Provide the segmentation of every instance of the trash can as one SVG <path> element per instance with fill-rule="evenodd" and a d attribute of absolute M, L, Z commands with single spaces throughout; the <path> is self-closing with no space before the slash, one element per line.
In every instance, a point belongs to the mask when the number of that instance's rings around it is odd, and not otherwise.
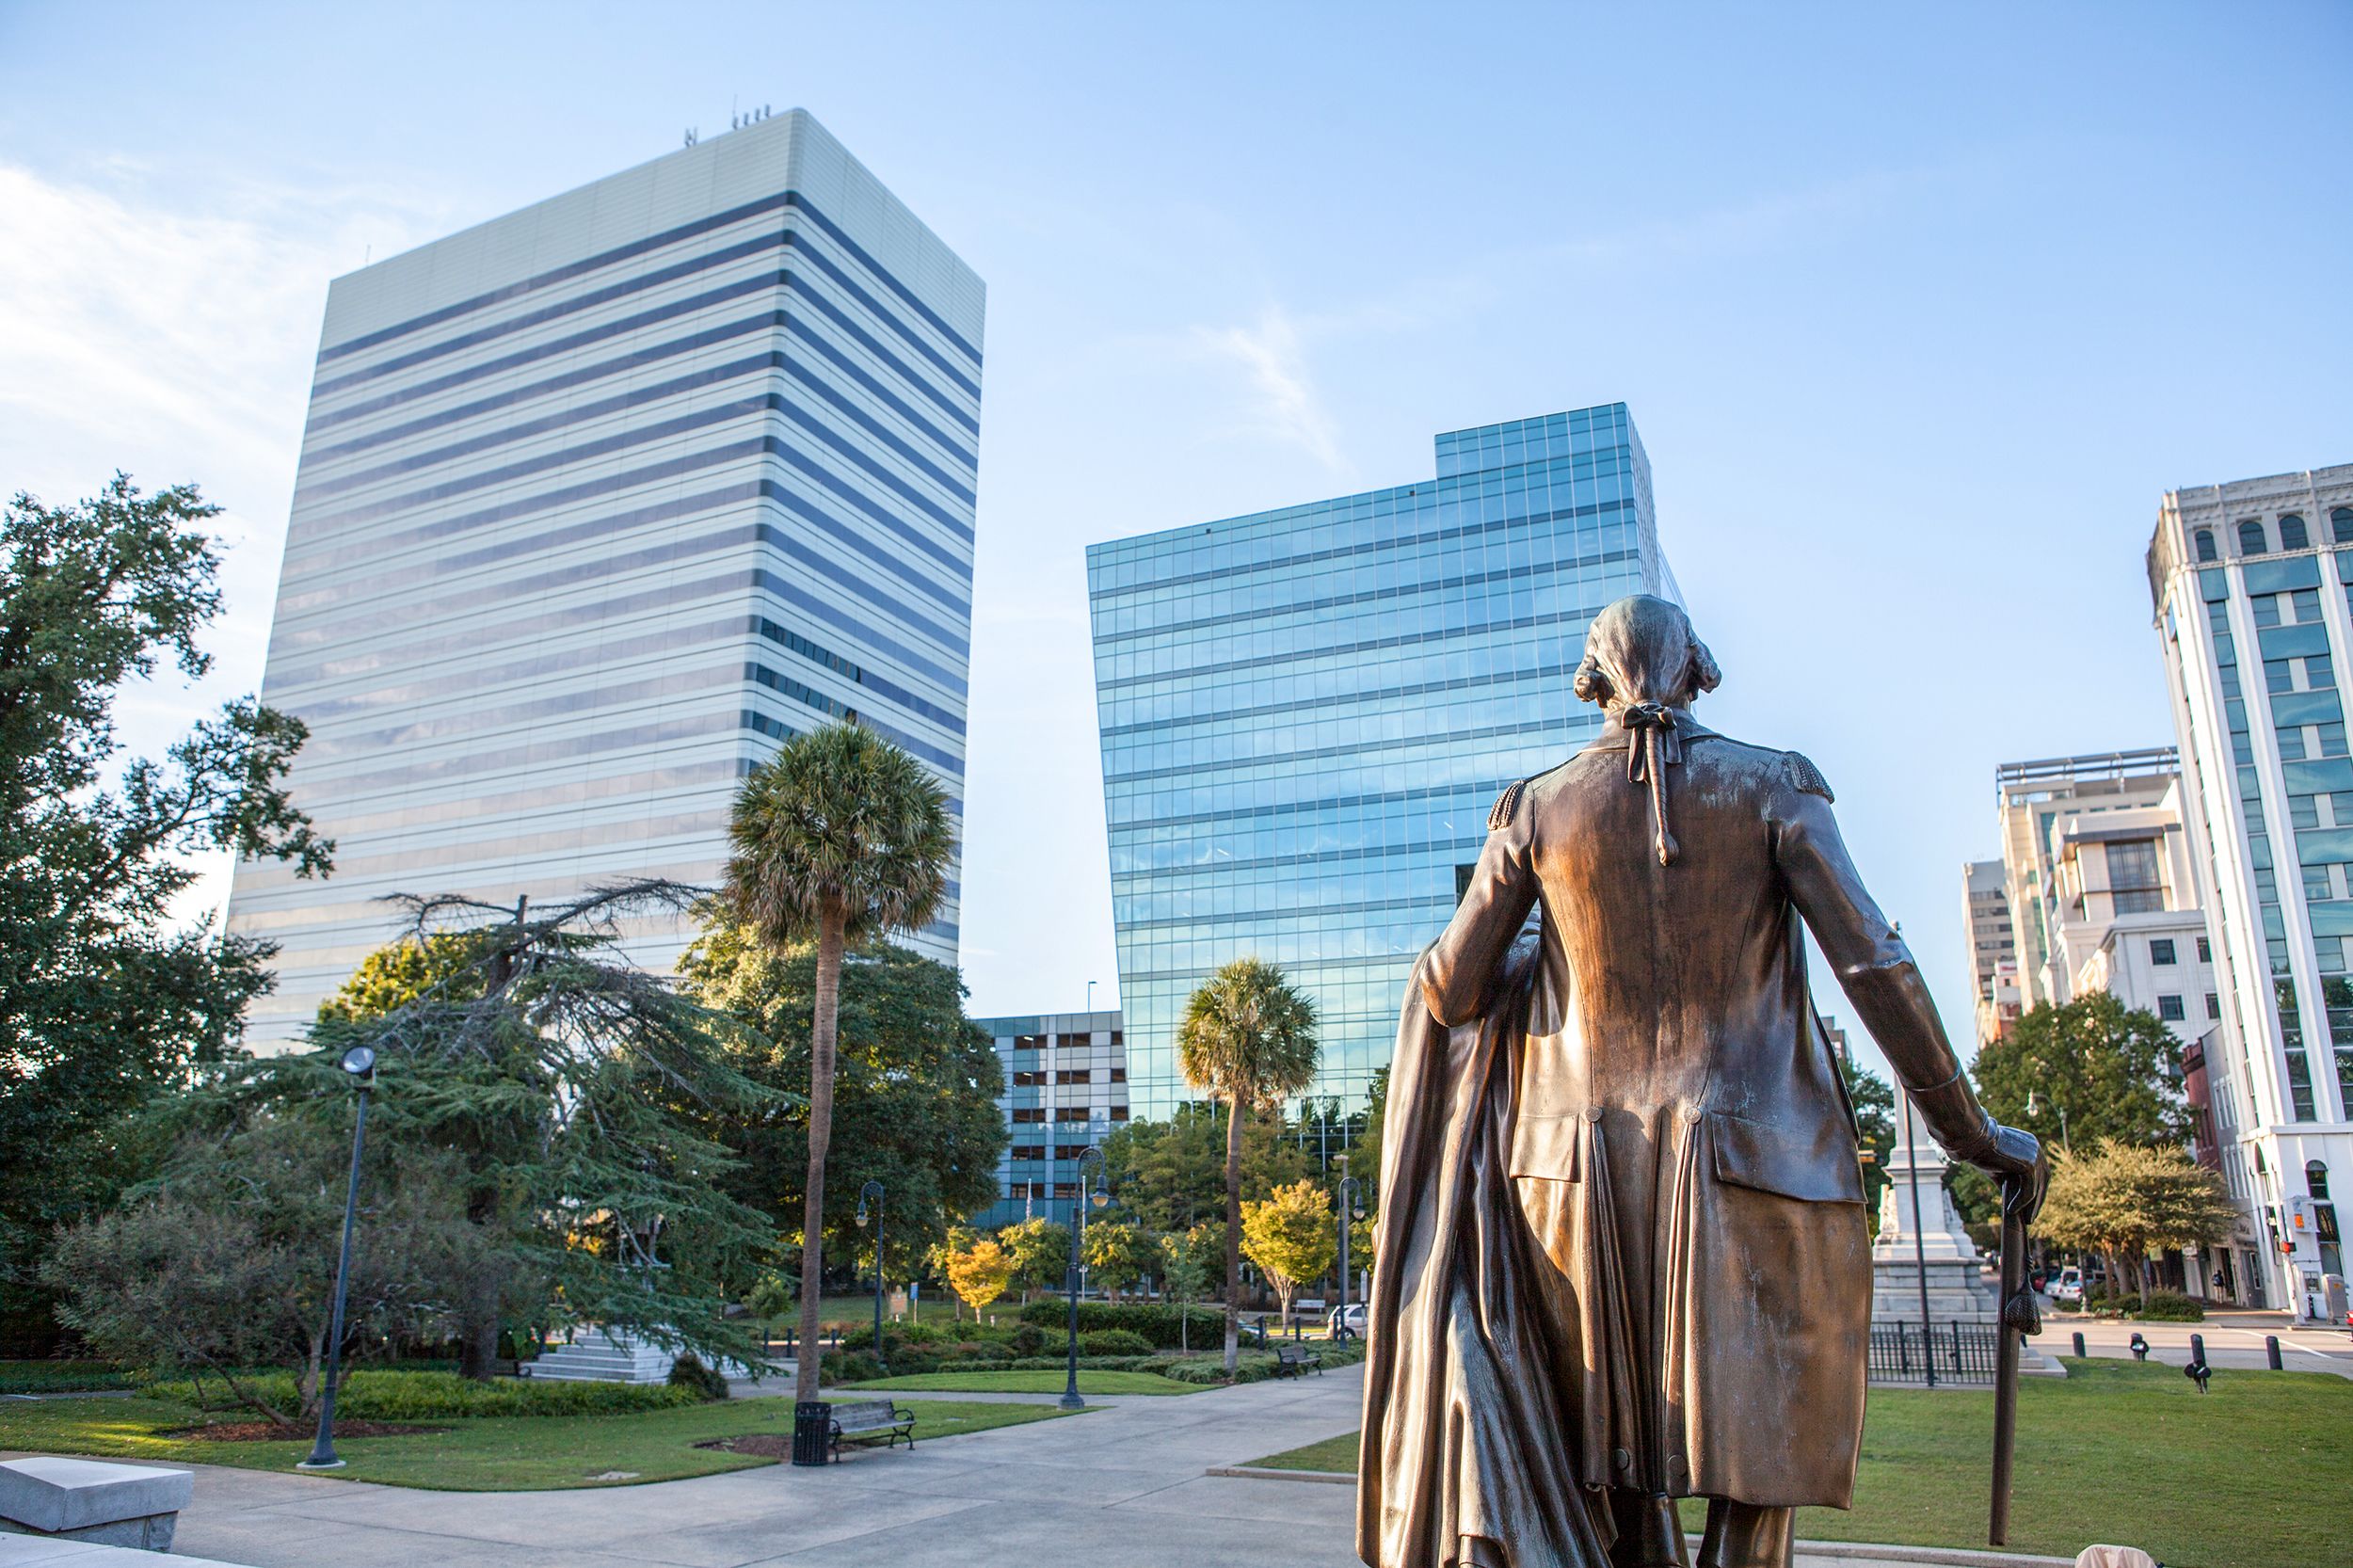
<path fill-rule="evenodd" d="M 824 1401 L 796 1402 L 792 1463 L 795 1465 L 822 1465 L 827 1462 L 831 1439 L 831 1403 Z"/>

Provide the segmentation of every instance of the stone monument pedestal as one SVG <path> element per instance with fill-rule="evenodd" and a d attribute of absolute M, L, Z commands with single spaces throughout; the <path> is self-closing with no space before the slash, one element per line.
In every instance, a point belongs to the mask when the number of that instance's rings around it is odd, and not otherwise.
<path fill-rule="evenodd" d="M 1890 1185 L 1881 1192 L 1880 1229 L 1873 1247 L 1872 1322 L 1921 1323 L 1921 1275 L 1926 1272 L 1929 1321 L 1939 1326 L 1952 1322 L 1994 1324 L 1998 1318 L 1994 1290 L 1982 1274 L 1983 1261 L 1943 1185 L 1949 1160 L 1915 1118 L 1908 1128 L 1900 1128 L 1889 1163 Z M 1915 1175 L 1919 1211 L 1914 1208 Z"/>

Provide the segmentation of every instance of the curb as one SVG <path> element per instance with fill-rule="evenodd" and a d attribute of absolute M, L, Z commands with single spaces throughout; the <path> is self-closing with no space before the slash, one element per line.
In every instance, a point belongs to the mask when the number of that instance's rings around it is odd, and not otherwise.
<path fill-rule="evenodd" d="M 1204 1471 L 1207 1476 L 1216 1478 L 1231 1478 L 1344 1485 L 1353 1488 L 1357 1479 L 1353 1473 L 1321 1472 L 1251 1466 L 1212 1466 Z"/>
<path fill-rule="evenodd" d="M 1801 1540 L 1795 1543 L 1797 1555 L 1827 1559 L 1862 1559 L 1873 1561 L 1958 1565 L 1961 1568 L 2073 1568 L 2074 1559 L 2018 1554 L 1994 1550 L 1977 1550 Z"/>
<path fill-rule="evenodd" d="M 1950 1565 L 1954 1568 L 2073 1568 L 2073 1559 L 1982 1550 L 1801 1540 L 1795 1543 L 1797 1555 L 1822 1559 Z M 1295 1470 L 1243 1465 L 1209 1467 L 1204 1474 L 1210 1477 L 1354 1486 L 1357 1478 L 1352 1474 Z M 1687 1537 L 1696 1545 L 1698 1537 Z"/>

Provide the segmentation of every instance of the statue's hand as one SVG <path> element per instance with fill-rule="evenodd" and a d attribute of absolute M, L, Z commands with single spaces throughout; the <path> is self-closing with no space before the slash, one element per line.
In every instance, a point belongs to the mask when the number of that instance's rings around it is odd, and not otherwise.
<path fill-rule="evenodd" d="M 1970 1157 L 1970 1162 L 1994 1179 L 2003 1191 L 2005 1214 L 2030 1224 L 2042 1205 L 2049 1177 L 2048 1162 L 2037 1137 L 2023 1129 L 1989 1122 L 1991 1144 Z"/>

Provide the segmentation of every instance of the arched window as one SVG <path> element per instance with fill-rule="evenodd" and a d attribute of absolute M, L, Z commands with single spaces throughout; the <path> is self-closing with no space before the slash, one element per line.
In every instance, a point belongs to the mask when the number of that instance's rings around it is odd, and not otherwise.
<path fill-rule="evenodd" d="M 2330 513 L 2332 543 L 2353 543 L 2353 507 L 2336 507 Z"/>
<path fill-rule="evenodd" d="M 2307 1162 L 2305 1173 L 2308 1192 L 2313 1198 L 2324 1200 L 2329 1198 L 2329 1174 L 2327 1165 L 2318 1160 Z"/>
<path fill-rule="evenodd" d="M 2265 531 L 2261 521 L 2254 520 L 2248 520 L 2241 522 L 2238 527 L 2240 552 L 2244 554 L 2253 555 L 2266 552 L 2267 545 Z"/>
<path fill-rule="evenodd" d="M 2212 531 L 2202 529 L 2196 532 L 2195 538 L 2196 557 L 2199 562 L 2214 562 L 2219 558 Z M 2353 529 L 2353 520 L 2348 520 L 2347 527 Z"/>
<path fill-rule="evenodd" d="M 2290 514 L 2281 517 L 2279 520 L 2281 550 L 2300 550 L 2308 547 L 2309 542 L 2305 521 L 2299 515 Z"/>

